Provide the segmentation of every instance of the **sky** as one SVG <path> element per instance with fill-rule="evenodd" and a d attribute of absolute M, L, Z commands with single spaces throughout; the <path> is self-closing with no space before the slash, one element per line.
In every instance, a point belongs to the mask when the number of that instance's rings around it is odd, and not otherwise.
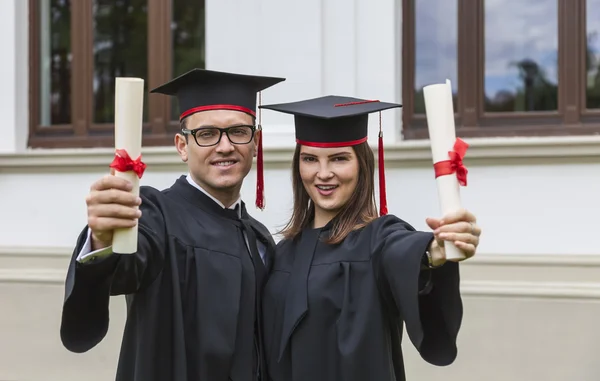
<path fill-rule="evenodd" d="M 587 11 L 586 26 L 588 35 L 591 33 L 596 33 L 590 45 L 592 50 L 595 54 L 596 63 L 596 67 L 600 67 L 600 0 L 587 0 Z M 595 76 L 595 73 L 591 73 L 591 74 Z"/>
<path fill-rule="evenodd" d="M 453 91 L 457 90 L 457 0 L 416 0 L 416 20 L 415 24 L 416 40 L 415 45 L 416 53 L 415 87 L 419 88 L 428 84 L 444 82 L 447 78 L 451 80 Z"/>
<path fill-rule="evenodd" d="M 485 0 L 485 93 L 491 97 L 500 89 L 514 90 L 522 82 L 518 80 L 516 69 L 509 66 L 510 62 L 529 58 L 539 63 L 550 81 L 556 83 L 557 74 L 558 24 L 558 0 Z M 457 87 L 457 0 L 416 0 L 416 86 L 420 87 L 435 82 L 442 82 L 448 77 L 452 82 L 454 91 Z M 600 56 L 600 0 L 587 0 L 587 26 L 588 34 L 594 30 L 599 34 L 593 45 L 596 54 Z"/>

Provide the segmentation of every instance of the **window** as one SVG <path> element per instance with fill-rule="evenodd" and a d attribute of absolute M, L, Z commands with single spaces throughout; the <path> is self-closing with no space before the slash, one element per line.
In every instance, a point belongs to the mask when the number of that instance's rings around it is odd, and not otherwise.
<path fill-rule="evenodd" d="M 148 94 L 149 90 L 195 67 L 203 68 L 205 64 L 205 31 L 204 2 L 200 0 L 29 0 L 30 56 L 30 108 L 29 147 L 114 147 L 114 92 L 115 76 L 138 76 L 145 80 L 143 142 L 144 146 L 171 145 L 174 133 L 179 126 L 175 100 L 160 94 Z"/>
<path fill-rule="evenodd" d="M 403 90 L 403 134 L 406 139 L 428 138 L 422 88 L 427 84 L 444 82 L 448 77 L 452 82 L 457 135 L 465 137 L 488 136 L 533 136 L 599 134 L 600 130 L 600 22 L 597 16 L 600 12 L 600 0 L 403 0 Z"/>

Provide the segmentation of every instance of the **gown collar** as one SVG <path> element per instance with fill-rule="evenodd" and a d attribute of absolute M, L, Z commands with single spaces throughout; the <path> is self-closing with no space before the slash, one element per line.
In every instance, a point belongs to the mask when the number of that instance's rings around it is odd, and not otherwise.
<path fill-rule="evenodd" d="M 216 203 L 224 209 L 226 209 L 239 210 L 241 213 L 241 195 L 237 197 L 239 198 L 228 208 L 226 208 L 224 204 L 214 197 L 198 184 L 193 180 L 192 176 L 188 173 L 186 177 L 187 182 L 195 188 L 199 190 Z"/>
<path fill-rule="evenodd" d="M 307 290 L 308 278 L 313 260 L 321 235 L 330 230 L 333 220 L 322 228 L 306 228 L 300 233 L 298 241 L 296 239 L 293 268 L 291 273 L 285 301 L 282 330 L 279 345 L 278 362 L 282 359 L 287 346 L 295 329 L 300 323 L 308 311 L 308 292 Z"/>
<path fill-rule="evenodd" d="M 182 175 L 176 181 L 171 188 L 173 192 L 185 199 L 193 205 L 211 214 L 221 217 L 233 220 L 239 220 L 240 218 L 249 218 L 245 207 L 245 203 L 239 199 L 232 207 L 238 206 L 236 209 L 225 208 L 213 198 L 208 195 L 205 191 L 197 186 L 193 186 L 187 179 L 186 176 Z"/>
<path fill-rule="evenodd" d="M 282 330 L 279 345 L 278 361 L 281 361 L 293 333 L 302 320 L 308 312 L 308 279 L 313 260 L 319 244 L 323 236 L 328 238 L 334 225 L 339 218 L 339 214 L 321 228 L 304 228 L 295 241 L 294 248 L 294 260 L 286 295 L 285 302 Z"/>

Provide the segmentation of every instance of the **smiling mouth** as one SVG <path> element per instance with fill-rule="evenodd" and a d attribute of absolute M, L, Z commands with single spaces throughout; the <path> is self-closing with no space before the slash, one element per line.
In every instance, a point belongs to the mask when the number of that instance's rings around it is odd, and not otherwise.
<path fill-rule="evenodd" d="M 227 167 L 233 165 L 237 163 L 238 162 L 233 160 L 230 160 L 226 161 L 221 161 L 213 162 L 212 165 L 220 167 Z"/>
<path fill-rule="evenodd" d="M 317 188 L 324 191 L 329 191 L 334 189 L 338 187 L 337 185 L 316 185 Z"/>
<path fill-rule="evenodd" d="M 335 191 L 338 187 L 338 185 L 316 185 L 317 191 L 320 195 L 325 197 L 333 195 Z"/>

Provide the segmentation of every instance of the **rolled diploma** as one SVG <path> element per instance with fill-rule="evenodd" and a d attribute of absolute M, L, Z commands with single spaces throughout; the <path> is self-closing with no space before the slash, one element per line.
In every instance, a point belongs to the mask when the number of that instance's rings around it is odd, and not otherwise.
<path fill-rule="evenodd" d="M 424 87 L 424 97 L 427 121 L 432 154 L 432 159 L 434 164 L 440 161 L 449 160 L 448 152 L 453 150 L 454 145 L 456 138 L 454 120 L 454 115 L 451 86 L 450 80 L 447 79 L 445 84 L 439 84 L 429 85 Z M 455 173 L 437 177 L 436 181 L 440 205 L 443 215 L 461 208 L 460 192 L 459 183 Z M 466 258 L 465 254 L 451 242 L 446 241 L 444 244 L 446 255 L 446 259 L 454 261 L 459 261 Z"/>
<path fill-rule="evenodd" d="M 133 78 L 117 77 L 115 88 L 115 149 L 125 149 L 133 161 L 141 154 L 142 129 L 143 115 L 144 80 L 139 78 Z M 112 252 L 120 254 L 132 254 L 137 251 L 138 235 L 138 224 L 130 228 L 115 229 L 112 244 Z M 139 177 L 132 171 L 123 172 L 115 171 L 115 176 L 131 181 L 132 189 L 131 193 L 137 196 L 139 195 Z"/>

